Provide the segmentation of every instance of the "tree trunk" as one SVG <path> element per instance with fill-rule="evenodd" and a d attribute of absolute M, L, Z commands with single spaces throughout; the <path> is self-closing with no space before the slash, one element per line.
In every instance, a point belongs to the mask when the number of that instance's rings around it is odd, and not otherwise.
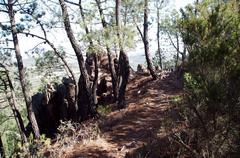
<path fill-rule="evenodd" d="M 149 13 L 148 8 L 148 0 L 144 0 L 144 35 L 143 33 L 144 41 L 145 54 L 148 70 L 149 70 L 151 75 L 154 80 L 157 79 L 157 75 L 156 75 L 154 70 L 152 64 L 150 57 L 149 48 L 148 30 L 148 11 Z"/>
<path fill-rule="evenodd" d="M 115 10 L 117 32 L 118 42 L 120 50 L 119 61 L 119 65 L 120 81 L 121 81 L 119 85 L 120 85 L 119 89 L 118 100 L 118 106 L 119 108 L 123 108 L 126 106 L 125 97 L 126 86 L 127 86 L 129 76 L 130 72 L 129 60 L 127 55 L 124 51 L 123 47 L 122 42 L 120 31 L 121 26 L 120 13 L 121 0 L 116 0 L 116 12 Z"/>
<path fill-rule="evenodd" d="M 93 51 L 90 53 L 93 53 L 94 63 L 94 78 L 92 86 L 92 93 L 95 106 L 96 104 L 97 106 L 98 101 L 97 100 L 97 95 L 96 91 L 97 93 L 98 77 L 98 60 L 97 55 L 93 47 L 94 47 L 92 39 L 90 36 L 90 33 L 85 20 L 85 16 L 83 10 L 81 0 L 79 0 L 79 7 L 80 11 L 84 26 L 86 34 L 87 35 L 90 46 L 90 50 Z"/>
<path fill-rule="evenodd" d="M 106 48 L 108 56 L 109 68 L 111 74 L 112 82 L 112 88 L 115 101 L 117 101 L 118 93 L 118 81 L 117 81 L 118 79 L 115 69 L 114 63 L 110 49 L 108 45 L 109 44 L 106 44 Z M 95 0 L 97 5 L 98 9 L 101 19 L 101 24 L 102 22 L 103 29 L 107 29 L 108 28 L 103 14 L 103 10 L 101 6 L 101 4 L 99 0 Z M 106 31 L 105 30 L 105 35 L 103 35 L 107 38 L 109 38 L 109 33 Z"/>
<path fill-rule="evenodd" d="M 83 10 L 81 2 L 81 0 L 79 0 L 79 8 L 83 23 L 84 27 L 88 40 L 90 44 L 90 47 L 93 47 L 93 42 L 89 34 L 90 34 L 90 33 L 85 20 L 85 16 Z"/>
<path fill-rule="evenodd" d="M 2 140 L 1 135 L 0 137 L 0 158 L 5 158 L 5 154 Z"/>
<path fill-rule="evenodd" d="M 80 46 L 77 42 L 73 34 L 73 31 L 70 24 L 69 15 L 67 9 L 67 7 L 64 0 L 59 0 L 59 2 L 61 6 L 63 19 L 64 21 L 65 30 L 72 46 L 76 55 L 78 62 L 79 67 L 81 74 L 78 85 L 79 87 L 78 104 L 81 117 L 81 120 L 83 120 L 87 119 L 89 114 L 93 116 L 94 114 L 95 116 L 96 112 L 94 108 L 93 109 L 94 103 L 92 94 L 92 90 L 90 88 L 89 76 L 88 76 L 84 62 L 84 59 L 81 51 Z"/>
<path fill-rule="evenodd" d="M 184 49 L 182 55 L 182 63 L 185 63 L 186 57 L 186 49 L 187 51 L 186 46 L 184 46 Z"/>
<path fill-rule="evenodd" d="M 118 102 L 118 107 L 120 108 L 124 108 L 126 105 L 125 100 L 125 96 L 126 88 L 128 83 L 128 79 L 130 74 L 130 68 L 129 61 L 128 57 L 124 51 L 120 49 L 119 62 L 120 75 L 121 81 L 119 89 Z"/>
<path fill-rule="evenodd" d="M 176 33 L 177 47 L 177 54 L 175 64 L 175 71 L 177 69 L 179 60 L 179 54 L 180 50 L 179 43 L 179 37 Z"/>
<path fill-rule="evenodd" d="M 15 20 L 13 6 L 13 0 L 8 0 L 9 17 L 10 19 L 11 29 L 13 40 L 14 46 L 17 62 L 19 74 L 19 77 L 23 94 L 26 104 L 28 113 L 28 117 L 32 126 L 35 137 L 38 139 L 40 138 L 40 134 L 38 125 L 36 120 L 35 115 L 33 111 L 32 104 L 30 96 L 27 91 L 27 86 L 25 78 L 25 72 L 19 46 L 17 34 L 17 30 Z"/>
<path fill-rule="evenodd" d="M 19 111 L 17 108 L 17 106 L 15 94 L 12 82 L 9 76 L 8 71 L 5 67 L 4 65 L 0 64 L 0 66 L 4 68 L 5 70 L 6 80 L 4 80 L 0 75 L 0 80 L 2 80 L 4 84 L 5 90 L 5 94 L 7 98 L 9 104 L 13 113 L 17 126 L 19 130 L 19 132 L 21 136 L 22 140 L 24 143 L 28 141 L 27 140 L 25 128 L 23 121 L 23 120 Z M 7 92 L 8 88 L 9 85 L 10 91 L 10 97 L 9 97 Z"/>
<path fill-rule="evenodd" d="M 159 62 L 160 67 L 162 70 L 162 57 L 160 45 L 160 8 L 161 7 L 157 6 L 157 38 L 158 48 Z"/>
<path fill-rule="evenodd" d="M 175 66 L 175 70 L 176 70 L 178 65 L 179 59 L 179 54 L 183 55 L 182 56 L 182 60 L 185 60 L 186 54 L 186 46 L 183 51 L 184 52 L 180 52 L 180 45 L 179 40 L 179 36 L 176 32 L 174 35 L 176 38 L 176 45 L 174 42 L 169 32 L 168 31 L 166 32 L 170 41 L 172 45 L 175 49 L 177 54 L 176 55 Z"/>
<path fill-rule="evenodd" d="M 93 97 L 94 103 L 96 106 L 98 103 L 97 96 L 97 92 L 98 78 L 99 71 L 97 70 L 99 69 L 98 66 L 99 64 L 98 59 L 96 53 L 94 55 L 94 64 L 95 70 L 93 83 L 92 90 Z"/>

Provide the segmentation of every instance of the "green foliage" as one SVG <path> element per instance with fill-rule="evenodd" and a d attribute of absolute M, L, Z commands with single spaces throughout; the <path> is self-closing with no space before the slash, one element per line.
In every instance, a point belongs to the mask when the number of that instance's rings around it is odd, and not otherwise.
<path fill-rule="evenodd" d="M 36 66 L 38 71 L 40 71 L 47 68 L 53 68 L 55 64 L 57 64 L 59 62 L 58 58 L 56 58 L 55 54 L 51 51 L 45 51 L 47 52 L 42 52 L 42 54 L 38 54 L 40 55 L 36 58 Z"/>
<path fill-rule="evenodd" d="M 181 103 L 182 99 L 180 96 L 175 96 L 177 97 L 173 97 L 171 100 L 171 103 L 175 105 L 177 105 Z"/>
<path fill-rule="evenodd" d="M 60 80 L 61 74 L 63 77 L 63 72 L 62 74 L 64 68 L 60 61 L 52 51 L 41 51 L 39 52 L 34 52 L 38 55 L 35 57 L 36 63 L 35 61 L 36 69 L 36 70 L 41 77 L 41 82 L 40 89 L 38 90 L 42 91 L 47 83 L 58 83 Z M 65 55 L 63 54 L 62 54 L 63 56 Z"/>
<path fill-rule="evenodd" d="M 170 60 L 163 60 L 162 65 L 163 65 L 163 69 L 174 69 L 175 65 L 174 67 L 175 63 L 176 62 L 172 59 L 168 59 Z"/>
<path fill-rule="evenodd" d="M 48 147 L 51 143 L 51 139 L 45 137 L 45 135 L 41 135 L 40 139 L 38 140 L 34 139 L 33 135 L 31 134 L 28 139 L 28 142 L 24 144 L 18 143 L 18 147 L 17 152 L 15 152 L 14 156 L 27 157 L 44 157 L 45 151 L 44 152 L 45 147 Z"/>
<path fill-rule="evenodd" d="M 185 73 L 184 76 L 185 82 L 186 84 L 185 85 L 186 89 L 193 90 L 199 89 L 200 88 L 197 80 L 195 76 L 194 78 L 191 74 L 192 73 Z"/>
<path fill-rule="evenodd" d="M 187 94 L 185 98 L 185 113 L 189 127 L 188 132 L 189 136 L 194 138 L 194 146 L 190 145 L 191 149 L 201 157 L 233 157 L 240 154 L 239 142 L 240 137 L 239 132 L 240 126 L 238 117 L 240 113 L 239 99 L 240 97 L 240 66 L 239 62 L 240 56 L 240 46 L 239 42 L 240 26 L 239 2 L 234 0 L 224 1 L 213 1 L 204 1 L 195 6 L 188 6 L 185 11 L 182 9 L 182 18 L 179 22 L 184 42 L 187 46 L 189 53 L 188 65 L 189 73 L 185 74 L 185 89 Z"/>
<path fill-rule="evenodd" d="M 112 111 L 112 108 L 109 106 L 103 105 L 99 105 L 97 109 L 97 111 L 99 114 L 104 116 L 108 114 Z"/>
<path fill-rule="evenodd" d="M 153 66 L 158 66 L 160 62 L 159 63 L 159 59 L 158 55 L 156 55 L 152 58 L 152 62 Z"/>
<path fill-rule="evenodd" d="M 160 60 L 158 51 L 157 50 L 152 58 L 152 64 L 155 66 L 160 66 Z M 166 62 L 166 58 L 164 52 L 162 51 L 161 53 L 162 63 Z"/>
<path fill-rule="evenodd" d="M 179 23 L 178 25 L 177 21 L 180 17 L 179 12 L 176 10 L 172 10 L 174 11 L 171 11 L 169 15 L 166 15 L 162 21 L 161 20 L 160 27 L 161 31 L 166 32 L 167 32 L 172 35 L 178 34 L 180 33 L 179 30 Z"/>
<path fill-rule="evenodd" d="M 7 76 L 6 75 L 6 71 L 3 67 L 5 66 L 8 70 L 9 75 L 14 85 L 15 91 L 20 95 L 16 95 L 17 99 L 17 103 L 19 104 L 18 109 L 22 111 L 25 110 L 21 105 L 22 101 L 22 94 L 20 94 L 20 90 L 19 92 L 17 88 L 19 84 L 19 83 L 14 81 L 13 79 L 18 77 L 16 74 L 16 68 L 14 65 L 12 59 L 11 61 L 12 50 L 8 49 L 1 49 L 6 47 L 7 48 L 9 47 L 7 38 L 6 40 L 3 44 L 2 42 L 3 47 L 0 48 L 0 62 L 3 66 L 0 66 L 0 96 L 0 102 L 1 100 L 0 107 L 0 135 L 3 141 L 4 148 L 6 156 L 7 157 L 12 157 L 12 155 L 17 149 L 17 144 L 22 141 L 21 140 L 20 134 L 15 120 L 13 116 L 13 114 L 8 102 L 7 98 L 10 97 L 9 90 L 9 88 L 6 89 L 6 88 L 3 81 L 6 81 Z M 25 116 L 23 112 L 22 114 L 24 121 L 26 118 L 26 114 Z"/>
<path fill-rule="evenodd" d="M 162 63 L 163 69 L 173 69 L 175 66 L 175 59 L 168 59 L 164 56 L 163 51 L 161 55 L 162 55 Z M 158 52 L 156 52 L 154 57 L 152 59 L 153 66 L 159 66 L 160 64 L 159 56 Z"/>
<path fill-rule="evenodd" d="M 6 156 L 8 157 L 12 157 L 12 155 L 16 152 L 18 148 L 17 144 L 21 142 L 21 137 L 15 119 L 14 119 L 12 111 L 7 101 L 5 102 L 0 104 L 0 109 L 1 107 L 0 114 L 0 135 L 2 138 Z M 27 123 L 27 114 L 26 109 L 21 106 L 21 98 L 19 98 L 18 101 L 19 105 L 18 108 L 21 112 L 21 115 L 25 123 L 26 121 Z M 4 93 L 0 91 L 1 98 L 2 97 L 6 97 Z"/>
<path fill-rule="evenodd" d="M 8 108 L 4 110 L 1 110 L 0 115 L 0 134 L 3 140 L 4 147 L 6 156 L 9 157 L 17 150 L 17 145 L 21 140 L 20 134 L 19 134 L 17 126 L 15 121 L 14 118 L 11 118 L 8 116 L 12 114 L 10 108 Z"/>
<path fill-rule="evenodd" d="M 96 45 L 96 44 L 92 46 L 89 45 L 87 48 L 86 54 L 87 53 L 88 54 L 95 53 L 99 55 L 99 54 L 103 54 L 104 53 L 104 49 L 99 45 Z"/>

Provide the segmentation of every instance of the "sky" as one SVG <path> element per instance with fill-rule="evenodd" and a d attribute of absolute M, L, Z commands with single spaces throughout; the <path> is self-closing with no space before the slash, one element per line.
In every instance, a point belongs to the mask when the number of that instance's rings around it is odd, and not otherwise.
<path fill-rule="evenodd" d="M 175 5 L 176 9 L 180 9 L 180 8 L 185 6 L 194 2 L 194 0 L 173 0 L 175 1 Z"/>
<path fill-rule="evenodd" d="M 137 65 L 145 63 L 145 59 L 144 52 L 143 44 L 142 43 L 138 43 L 136 48 L 133 50 L 132 50 L 129 52 L 128 53 L 130 59 L 130 63 L 133 68 L 136 69 Z M 156 34 L 157 28 L 155 24 L 149 31 L 150 45 L 150 53 L 152 57 L 154 56 L 157 49 Z M 191 4 L 195 1 L 193 0 L 170 0 L 171 8 L 172 9 L 180 10 L 180 8 L 182 8 L 189 4 Z M 168 59 L 172 58 L 175 53 L 176 52 L 166 52 L 165 51 L 164 56 Z M 171 50 L 169 51 L 174 51 L 176 50 L 172 47 L 173 48 L 165 48 Z M 165 44 L 165 45 L 169 45 L 170 41 L 167 41 Z"/>
<path fill-rule="evenodd" d="M 54 41 L 54 44 L 58 46 L 65 46 L 66 50 L 68 50 L 68 53 L 73 54 L 74 54 L 70 44 L 68 40 L 64 29 L 56 29 L 51 31 L 49 37 L 50 41 Z M 143 44 L 139 41 L 134 49 L 128 50 L 128 54 L 130 59 L 130 63 L 135 69 L 137 65 L 137 64 L 141 64 L 145 63 Z M 42 41 L 35 38 L 28 38 L 24 36 L 20 35 L 19 38 L 19 43 L 22 54 L 25 61 L 31 60 L 28 55 L 27 55 L 23 52 L 26 52 L 30 50 L 35 46 Z M 150 45 L 151 55 L 153 56 L 156 50 L 157 50 L 156 33 L 156 29 L 153 25 L 153 27 L 150 27 L 149 33 L 150 41 Z M 193 0 L 170 0 L 171 5 L 172 3 L 172 8 L 174 8 L 178 10 L 182 7 L 186 6 L 188 4 L 193 3 Z M 46 45 L 40 45 L 47 49 L 51 49 Z M 5 16 L 1 15 L 1 12 L 0 14 L 0 19 L 6 18 Z M 36 33 L 39 34 L 38 31 L 40 30 L 35 30 Z M 170 58 L 172 54 L 167 54 Z"/>

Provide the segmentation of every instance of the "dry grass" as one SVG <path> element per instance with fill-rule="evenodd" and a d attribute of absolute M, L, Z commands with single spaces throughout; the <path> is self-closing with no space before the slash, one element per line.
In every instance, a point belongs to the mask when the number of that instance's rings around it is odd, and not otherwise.
<path fill-rule="evenodd" d="M 91 122 L 92 121 L 88 121 L 81 124 L 74 124 L 70 122 L 62 122 L 61 126 L 59 128 L 59 133 L 57 136 L 56 140 L 52 146 L 46 148 L 46 151 L 48 151 L 48 157 L 52 157 L 57 158 L 64 157 L 62 156 L 67 155 L 67 153 L 72 152 L 75 146 L 81 144 L 87 144 L 87 142 L 91 142 L 93 140 L 98 140 L 101 138 L 99 129 L 97 123 Z"/>
<path fill-rule="evenodd" d="M 95 142 L 103 144 L 104 141 L 101 137 L 99 128 L 96 122 L 92 121 L 88 121 L 81 124 L 73 123 L 69 121 L 65 122 L 61 122 L 61 124 L 58 129 L 59 131 L 55 139 L 51 140 L 42 136 L 42 137 L 39 141 L 34 140 L 33 142 L 27 143 L 20 147 L 20 149 L 21 149 L 19 153 L 20 157 L 41 157 L 60 158 L 65 157 L 74 151 L 75 146 L 81 145 L 85 145 L 90 143 Z"/>

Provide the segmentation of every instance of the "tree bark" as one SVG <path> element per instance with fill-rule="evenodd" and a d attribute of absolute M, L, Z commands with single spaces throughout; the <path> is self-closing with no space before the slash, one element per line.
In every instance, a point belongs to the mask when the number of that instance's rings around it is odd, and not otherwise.
<path fill-rule="evenodd" d="M 149 25 L 148 22 L 148 11 L 149 13 L 148 6 L 148 0 L 144 0 L 144 31 L 143 35 L 144 39 L 143 43 L 144 41 L 145 54 L 148 70 L 149 70 L 151 75 L 154 80 L 157 79 L 157 75 L 156 75 L 154 70 L 152 64 L 150 57 L 149 48 L 148 30 Z"/>
<path fill-rule="evenodd" d="M 93 116 L 94 114 L 95 116 L 96 112 L 94 108 L 93 109 L 94 103 L 92 95 L 92 91 L 90 88 L 89 76 L 88 76 L 84 62 L 84 59 L 81 51 L 80 46 L 77 42 L 74 35 L 73 36 L 73 31 L 70 24 L 69 15 L 67 9 L 67 7 L 64 0 L 59 0 L 59 2 L 61 6 L 63 19 L 64 21 L 65 30 L 72 46 L 76 55 L 79 67 L 81 74 L 78 85 L 79 86 L 78 103 L 80 114 L 81 120 L 85 120 L 87 119 L 89 114 Z"/>
<path fill-rule="evenodd" d="M 5 71 L 6 79 L 3 79 L 1 75 L 0 77 L 0 81 L 1 79 L 3 83 L 5 88 L 5 94 L 7 98 L 9 104 L 13 113 L 17 126 L 23 142 L 26 143 L 27 141 L 25 126 L 24 125 L 23 120 L 19 111 L 17 108 L 17 106 L 15 94 L 12 82 L 8 73 L 8 71 L 5 66 L 0 63 L 0 67 L 2 67 Z M 10 90 L 10 98 L 7 92 L 9 86 Z"/>
<path fill-rule="evenodd" d="M 31 98 L 27 91 L 27 86 L 25 76 L 25 72 L 24 68 L 21 54 L 19 46 L 17 34 L 17 30 L 15 20 L 13 6 L 13 0 L 8 0 L 9 18 L 10 18 L 11 30 L 13 39 L 14 47 L 15 52 L 17 61 L 19 76 L 20 81 L 21 85 L 22 91 L 27 108 L 28 114 L 28 119 L 29 119 L 32 126 L 33 131 L 35 136 L 35 138 L 39 139 L 40 138 L 40 134 L 39 129 L 32 106 Z"/>
<path fill-rule="evenodd" d="M 5 158 L 5 154 L 2 140 L 1 135 L 0 137 L 0 158 Z"/>
<path fill-rule="evenodd" d="M 98 77 L 98 63 L 99 65 L 98 61 L 97 54 L 93 47 L 94 47 L 92 38 L 90 37 L 90 33 L 87 25 L 85 20 L 85 16 L 83 10 L 81 0 L 79 0 L 79 7 L 81 15 L 85 30 L 86 34 L 87 35 L 90 46 L 90 50 L 93 51 L 90 53 L 93 53 L 94 63 L 94 77 L 92 87 L 92 92 L 94 103 L 96 106 L 98 103 L 97 99 L 97 95 L 96 91 L 97 93 Z"/>
<path fill-rule="evenodd" d="M 184 48 L 184 49 L 182 53 L 181 52 L 182 58 L 182 63 L 185 63 L 186 57 L 186 51 L 187 49 L 185 45 Z"/>
<path fill-rule="evenodd" d="M 126 106 L 125 97 L 126 88 L 128 83 L 128 80 L 130 72 L 130 68 L 129 61 L 128 57 L 124 51 L 120 49 L 119 62 L 120 75 L 121 81 L 119 89 L 118 102 L 118 107 L 120 108 L 124 108 Z"/>
<path fill-rule="evenodd" d="M 120 32 L 121 27 L 120 12 L 121 0 L 116 0 L 115 13 L 117 32 L 118 42 L 120 50 L 119 59 L 119 65 L 120 81 L 121 81 L 119 85 L 120 85 L 119 89 L 118 100 L 118 108 L 123 108 L 126 106 L 125 97 L 125 93 L 128 81 L 128 80 L 130 73 L 130 68 L 129 61 L 128 57 L 123 48 L 121 35 Z"/>
<path fill-rule="evenodd" d="M 96 53 L 94 55 L 94 68 L 95 66 L 94 78 L 93 82 L 92 91 L 94 103 L 96 106 L 98 103 L 97 96 L 97 92 L 98 78 L 99 70 L 98 72 L 99 67 L 98 66 L 99 64 L 98 59 Z"/>
<path fill-rule="evenodd" d="M 175 70 L 176 70 L 178 66 L 179 56 L 180 49 L 179 46 L 179 37 L 180 36 L 176 35 L 177 45 L 177 54 L 175 64 Z"/>
<path fill-rule="evenodd" d="M 162 57 L 160 45 L 160 8 L 161 7 L 157 6 L 157 40 L 158 48 L 159 62 L 160 67 L 162 70 Z"/>
<path fill-rule="evenodd" d="M 112 82 L 112 88 L 115 102 L 116 100 L 117 102 L 118 92 L 118 79 L 117 74 L 115 70 L 114 62 L 112 56 L 112 54 L 108 45 L 109 44 L 106 44 L 106 48 L 108 56 L 109 68 L 111 74 Z M 103 14 L 103 10 L 101 6 L 101 4 L 99 0 L 95 0 L 98 8 L 99 13 L 101 18 L 101 22 L 103 27 L 103 29 L 107 30 L 108 28 L 106 21 Z M 105 32 L 106 32 L 104 36 L 107 38 L 109 38 L 109 34 L 106 30 Z"/>

